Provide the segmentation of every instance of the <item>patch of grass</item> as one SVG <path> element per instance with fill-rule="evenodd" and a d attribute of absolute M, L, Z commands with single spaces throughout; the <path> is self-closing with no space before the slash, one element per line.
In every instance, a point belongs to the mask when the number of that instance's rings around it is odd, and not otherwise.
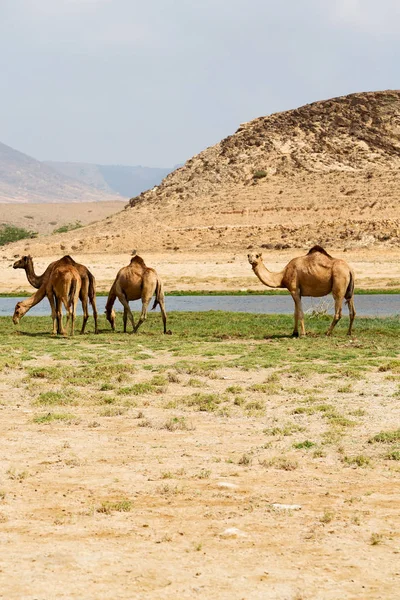
<path fill-rule="evenodd" d="M 225 392 L 231 394 L 238 394 L 242 392 L 243 392 L 243 388 L 241 386 L 237 385 L 231 385 L 226 388 Z"/>
<path fill-rule="evenodd" d="M 398 449 L 396 449 L 391 451 L 386 454 L 385 458 L 389 460 L 400 461 L 400 450 Z"/>
<path fill-rule="evenodd" d="M 245 453 L 240 457 L 239 461 L 238 459 L 238 464 L 244 466 L 250 466 L 252 463 L 252 458 L 249 454 Z"/>
<path fill-rule="evenodd" d="M 206 394 L 198 392 L 189 396 L 184 399 L 184 403 L 188 406 L 193 407 L 199 411 L 204 412 L 214 412 L 218 407 L 221 402 L 221 398 L 216 394 Z"/>
<path fill-rule="evenodd" d="M 27 478 L 29 474 L 27 470 L 21 471 L 17 471 L 14 467 L 7 469 L 6 474 L 7 474 L 9 479 L 20 482 Z M 4 499 L 5 495 L 4 496 L 2 499 Z"/>
<path fill-rule="evenodd" d="M 77 220 L 73 223 L 69 223 L 62 226 L 54 230 L 53 229 L 53 234 L 59 234 L 64 233 L 78 229 L 82 227 L 82 223 L 78 220 Z"/>
<path fill-rule="evenodd" d="M 251 401 L 247 403 L 245 407 L 246 411 L 250 412 L 250 413 L 262 411 L 265 409 L 265 403 L 259 400 L 254 400 L 256 401 Z"/>
<path fill-rule="evenodd" d="M 353 390 L 353 388 L 351 384 L 347 384 L 338 388 L 338 393 L 351 393 Z"/>
<path fill-rule="evenodd" d="M 120 416 L 126 413 L 127 411 L 128 410 L 124 407 L 118 406 L 110 406 L 102 410 L 99 414 L 99 416 L 104 417 L 111 417 Z"/>
<path fill-rule="evenodd" d="M 48 391 L 40 393 L 34 404 L 39 406 L 66 405 L 77 404 L 77 402 L 71 395 L 64 392 L 58 391 Z"/>
<path fill-rule="evenodd" d="M 201 470 L 196 476 L 197 479 L 207 479 L 209 478 L 211 474 L 211 470 L 205 469 L 201 469 Z"/>
<path fill-rule="evenodd" d="M 56 413 L 48 412 L 47 414 L 41 415 L 36 416 L 33 420 L 34 423 L 41 424 L 45 424 L 59 421 L 68 424 L 78 423 L 78 418 L 74 415 L 69 413 Z"/>
<path fill-rule="evenodd" d="M 277 469 L 288 471 L 292 471 L 298 469 L 298 462 L 294 459 L 283 456 L 279 456 L 273 458 L 269 460 L 263 459 L 265 460 L 260 461 L 260 464 L 265 467 L 273 467 Z"/>
<path fill-rule="evenodd" d="M 270 395 L 276 394 L 279 392 L 279 388 L 275 385 L 271 383 L 263 383 L 259 384 L 254 384 L 248 388 L 251 391 L 257 392 L 261 392 Z"/>
<path fill-rule="evenodd" d="M 279 436 L 286 437 L 291 435 L 296 432 L 304 431 L 304 427 L 302 427 L 294 423 L 289 422 L 279 427 L 275 427 L 270 429 L 264 429 L 264 433 L 268 435 L 275 436 Z"/>
<path fill-rule="evenodd" d="M 367 456 L 362 455 L 359 455 L 355 456 L 346 456 L 343 458 L 343 462 L 349 465 L 351 465 L 361 467 L 365 467 L 370 465 L 370 458 Z"/>
<path fill-rule="evenodd" d="M 398 430 L 386 431 L 382 431 L 374 436 L 367 441 L 370 443 L 388 443 L 399 442 L 400 440 L 400 429 L 396 429 Z"/>
<path fill-rule="evenodd" d="M 328 523 L 332 522 L 335 516 L 333 512 L 326 509 L 320 519 L 320 522 L 324 524 L 328 524 Z"/>
<path fill-rule="evenodd" d="M 315 444 L 315 443 L 309 440 L 305 440 L 305 441 L 293 444 L 293 447 L 296 449 L 309 449 L 316 445 Z"/>
<path fill-rule="evenodd" d="M 370 544 L 374 546 L 377 545 L 381 544 L 383 542 L 384 538 L 383 534 L 377 533 L 372 533 L 370 537 Z"/>
<path fill-rule="evenodd" d="M 96 512 L 109 515 L 113 512 L 131 512 L 133 505 L 132 501 L 125 499 L 121 500 L 115 501 L 106 501 L 102 502 L 100 506 L 96 508 Z"/>
<path fill-rule="evenodd" d="M 187 385 L 191 387 L 200 388 L 204 387 L 205 384 L 200 380 L 195 378 L 190 378 L 187 383 Z"/>
<path fill-rule="evenodd" d="M 193 429 L 193 426 L 188 424 L 185 417 L 171 417 L 165 422 L 161 428 L 169 431 L 173 431 L 182 430 L 184 431 Z"/>

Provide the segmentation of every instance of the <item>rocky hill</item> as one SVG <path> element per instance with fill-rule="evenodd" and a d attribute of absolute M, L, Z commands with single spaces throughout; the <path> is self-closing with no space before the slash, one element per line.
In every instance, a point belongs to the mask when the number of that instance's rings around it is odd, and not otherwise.
<path fill-rule="evenodd" d="M 306 248 L 318 242 L 331 248 L 348 249 L 365 246 L 399 247 L 400 243 L 400 90 L 356 94 L 313 103 L 297 109 L 259 118 L 241 125 L 235 133 L 189 160 L 185 165 L 167 176 L 159 186 L 132 199 L 126 210 L 97 224 L 52 240 L 46 251 L 47 240 L 28 242 L 40 253 L 61 247 L 87 252 L 98 250 L 124 252 L 132 248 L 166 250 L 226 249 L 243 252 L 249 248 L 262 246 L 269 249 Z"/>
<path fill-rule="evenodd" d="M 0 203 L 39 203 L 62 202 L 91 202 L 105 200 L 109 201 L 121 199 L 118 193 L 111 190 L 102 191 L 62 174 L 45 164 L 0 142 Z"/>

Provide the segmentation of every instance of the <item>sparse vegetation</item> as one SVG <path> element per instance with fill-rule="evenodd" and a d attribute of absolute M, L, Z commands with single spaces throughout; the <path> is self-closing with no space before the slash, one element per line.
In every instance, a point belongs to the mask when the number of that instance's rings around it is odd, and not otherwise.
<path fill-rule="evenodd" d="M 78 220 L 77 221 L 66 224 L 62 226 L 61 226 L 53 231 L 53 234 L 59 234 L 64 233 L 78 229 L 82 227 L 82 223 Z"/>
<path fill-rule="evenodd" d="M 37 233 L 18 227 L 11 225 L 6 224 L 2 224 L 0 227 L 0 246 L 20 240 L 25 239 L 30 239 L 36 237 Z"/>

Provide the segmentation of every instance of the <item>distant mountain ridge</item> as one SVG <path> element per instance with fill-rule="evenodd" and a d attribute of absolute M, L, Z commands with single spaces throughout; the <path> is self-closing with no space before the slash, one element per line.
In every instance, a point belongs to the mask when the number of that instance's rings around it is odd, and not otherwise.
<path fill-rule="evenodd" d="M 114 165 L 101 165 L 88 163 L 70 162 L 45 161 L 45 164 L 62 174 L 72 178 L 97 189 L 109 193 L 117 193 L 126 198 L 130 198 L 139 194 L 146 190 L 150 189 L 159 184 L 169 173 L 173 171 L 176 167 L 168 168 L 158 168 L 138 166 Z"/>
<path fill-rule="evenodd" d="M 116 192 L 102 192 L 95 188 L 60 173 L 44 163 L 37 160 L 0 142 L 0 203 L 38 203 L 61 202 L 93 202 L 105 200 L 109 201 L 122 199 Z"/>
<path fill-rule="evenodd" d="M 0 142 L 0 203 L 38 203 L 91 202 L 124 200 L 138 195 L 160 183 L 164 177 L 171 172 L 174 168 L 157 168 L 137 166 L 103 165 L 49 161 L 39 161 L 30 156 Z"/>

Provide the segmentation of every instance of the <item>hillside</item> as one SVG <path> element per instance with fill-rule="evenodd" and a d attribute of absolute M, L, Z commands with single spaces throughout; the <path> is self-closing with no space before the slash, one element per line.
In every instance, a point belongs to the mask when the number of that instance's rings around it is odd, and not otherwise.
<path fill-rule="evenodd" d="M 159 184 L 173 169 L 171 168 L 157 168 L 137 166 L 113 165 L 101 165 L 85 163 L 45 161 L 46 164 L 62 174 L 72 178 L 97 189 L 111 194 L 116 193 L 126 198 L 130 198 Z"/>
<path fill-rule="evenodd" d="M 105 200 L 109 201 L 121 199 L 117 193 L 111 190 L 102 191 L 66 176 L 53 169 L 49 166 L 0 142 L 0 203 L 39 203 L 62 202 L 92 202 Z"/>
<path fill-rule="evenodd" d="M 103 251 L 126 252 L 131 249 L 165 251 L 176 250 L 226 250 L 245 253 L 248 248 L 263 246 L 268 249 L 305 248 L 316 243 L 339 249 L 376 246 L 397 248 L 400 243 L 400 91 L 385 91 L 354 94 L 307 105 L 297 109 L 259 118 L 241 125 L 237 132 L 192 158 L 182 167 L 167 176 L 159 186 L 132 199 L 126 210 L 99 223 L 62 236 L 28 242 L 25 246 L 39 253 L 58 252 L 60 245 L 82 252 Z"/>

